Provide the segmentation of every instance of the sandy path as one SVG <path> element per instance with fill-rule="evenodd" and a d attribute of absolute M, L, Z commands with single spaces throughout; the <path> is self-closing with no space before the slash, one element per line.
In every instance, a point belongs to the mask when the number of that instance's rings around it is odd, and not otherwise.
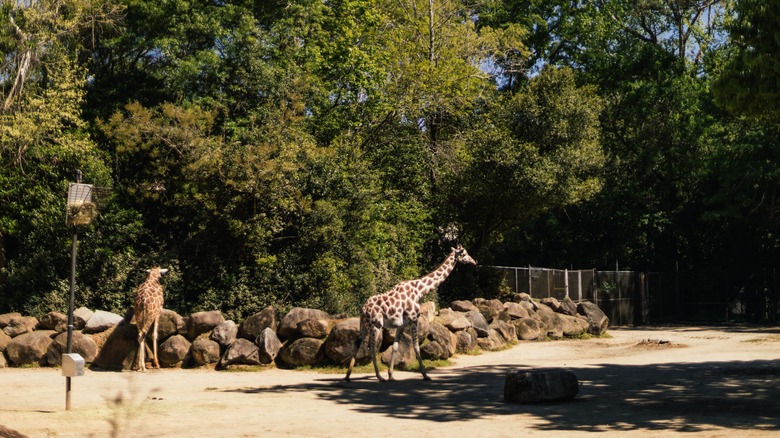
<path fill-rule="evenodd" d="M 610 330 L 612 338 L 521 343 L 512 349 L 475 356 L 457 356 L 454 366 L 432 371 L 433 382 L 424 382 L 417 373 L 398 372 L 396 383 L 380 383 L 372 376 L 360 374 L 349 384 L 340 381 L 342 375 L 272 369 L 260 372 L 218 372 L 207 370 L 152 370 L 144 374 L 87 371 L 85 376 L 73 378 L 72 410 L 65 411 L 65 380 L 56 369 L 0 369 L 0 424 L 33 437 L 133 437 L 172 437 L 195 436 L 236 437 L 300 436 L 309 437 L 362 436 L 478 437 L 571 436 L 601 432 L 614 436 L 655 436 L 757 437 L 780 436 L 780 328 L 745 328 L 669 327 Z M 581 384 L 580 395 L 572 401 L 539 405 L 506 404 L 502 401 L 505 372 L 529 368 L 563 368 L 574 372 Z M 640 344 L 646 339 L 667 340 L 672 344 Z"/>

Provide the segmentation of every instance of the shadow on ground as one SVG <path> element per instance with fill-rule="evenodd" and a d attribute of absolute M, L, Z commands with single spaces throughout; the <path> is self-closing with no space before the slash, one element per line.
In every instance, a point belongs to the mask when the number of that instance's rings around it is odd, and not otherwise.
<path fill-rule="evenodd" d="M 780 430 L 780 360 L 763 361 L 655 364 L 647 365 L 604 365 L 591 368 L 569 368 L 578 378 L 581 385 L 578 397 L 566 402 L 531 405 L 503 403 L 503 387 L 506 372 L 524 368 L 516 365 L 506 365 L 439 370 L 432 373 L 433 381 L 412 378 L 388 383 L 380 383 L 372 376 L 345 383 L 335 377 L 298 385 L 235 389 L 228 391 L 259 395 L 270 393 L 303 392 L 314 393 L 322 399 L 341 404 L 358 411 L 401 418 L 435 422 L 467 421 L 487 416 L 530 415 L 539 421 L 530 421 L 528 427 L 551 431 L 592 431 L 671 430 L 683 432 L 705 431 L 717 427 L 736 429 Z"/>

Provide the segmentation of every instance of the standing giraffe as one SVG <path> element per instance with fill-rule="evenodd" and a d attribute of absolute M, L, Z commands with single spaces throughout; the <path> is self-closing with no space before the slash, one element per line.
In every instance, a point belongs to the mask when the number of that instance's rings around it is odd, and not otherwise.
<path fill-rule="evenodd" d="M 164 289 L 159 280 L 168 270 L 156 266 L 149 270 L 149 274 L 147 278 L 136 290 L 134 305 L 134 315 L 138 332 L 138 358 L 137 369 L 142 372 L 146 371 L 145 355 L 146 351 L 145 344 L 145 338 L 149 330 L 152 325 L 153 341 L 153 359 L 155 368 L 159 368 L 157 352 L 158 323 L 164 301 L 163 294 Z"/>
<path fill-rule="evenodd" d="M 420 298 L 436 288 L 448 277 L 458 263 L 477 265 L 476 261 L 472 258 L 462 246 L 458 245 L 437 269 L 425 276 L 415 280 L 404 281 L 396 285 L 390 291 L 370 297 L 362 308 L 360 323 L 360 332 L 356 345 L 355 352 L 351 358 L 348 370 L 344 380 L 348 382 L 355 362 L 355 357 L 364 338 L 368 335 L 369 350 L 377 378 L 381 381 L 386 381 L 380 374 L 376 357 L 376 341 L 383 327 L 396 330 L 393 342 L 388 374 L 389 380 L 394 380 L 393 375 L 395 356 L 399 347 L 399 340 L 407 326 L 411 326 L 411 336 L 414 342 L 414 349 L 424 380 L 431 380 L 427 374 L 422 361 L 417 333 L 417 323 L 420 312 Z"/>

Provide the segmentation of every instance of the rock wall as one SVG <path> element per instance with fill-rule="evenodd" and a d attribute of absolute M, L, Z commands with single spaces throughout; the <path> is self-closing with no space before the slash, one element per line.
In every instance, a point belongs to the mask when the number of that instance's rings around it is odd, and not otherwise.
<path fill-rule="evenodd" d="M 211 365 L 218 371 L 234 365 L 268 365 L 273 363 L 282 368 L 325 365 L 345 366 L 355 351 L 359 330 L 359 317 L 332 316 L 318 309 L 293 308 L 278 321 L 274 307 L 269 307 L 239 322 L 225 319 L 219 311 L 198 312 L 185 317 L 165 308 L 161 314 L 158 332 L 158 356 L 161 366 L 190 368 Z M 586 333 L 599 336 L 607 330 L 608 319 L 598 307 L 589 302 L 575 303 L 568 298 L 560 302 L 552 297 L 535 302 L 526 294 L 519 294 L 509 302 L 477 298 L 471 301 L 457 300 L 437 312 L 432 302 L 423 303 L 417 328 L 423 359 L 446 359 L 460 353 L 497 350 L 520 341 L 532 341 L 581 336 Z M 123 316 L 104 311 L 81 308 L 75 311 L 72 351 L 80 354 L 93 369 L 121 370 L 134 368 L 138 348 L 137 333 L 131 310 Z M 39 319 L 15 313 L 0 314 L 0 367 L 34 364 L 42 366 L 59 366 L 67 344 L 67 316 L 51 311 Z M 416 363 L 410 330 L 405 330 L 395 364 L 401 370 Z M 380 348 L 382 361 L 388 364 L 393 333 L 384 332 Z M 358 364 L 370 363 L 367 342 L 363 342 L 356 357 Z M 146 341 L 147 359 L 152 360 L 151 334 Z"/>

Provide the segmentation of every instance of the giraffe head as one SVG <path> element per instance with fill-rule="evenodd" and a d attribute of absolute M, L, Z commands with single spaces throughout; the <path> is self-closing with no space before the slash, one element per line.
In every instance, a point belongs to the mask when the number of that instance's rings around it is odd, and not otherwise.
<path fill-rule="evenodd" d="M 158 266 L 156 266 L 146 271 L 149 273 L 149 277 L 152 278 L 158 279 L 160 278 L 170 270 L 166 269 L 163 269 Z"/>
<path fill-rule="evenodd" d="M 452 248 L 452 251 L 455 252 L 455 262 L 460 263 L 468 264 L 476 266 L 477 264 L 476 260 L 474 260 L 460 244 L 457 248 Z"/>

